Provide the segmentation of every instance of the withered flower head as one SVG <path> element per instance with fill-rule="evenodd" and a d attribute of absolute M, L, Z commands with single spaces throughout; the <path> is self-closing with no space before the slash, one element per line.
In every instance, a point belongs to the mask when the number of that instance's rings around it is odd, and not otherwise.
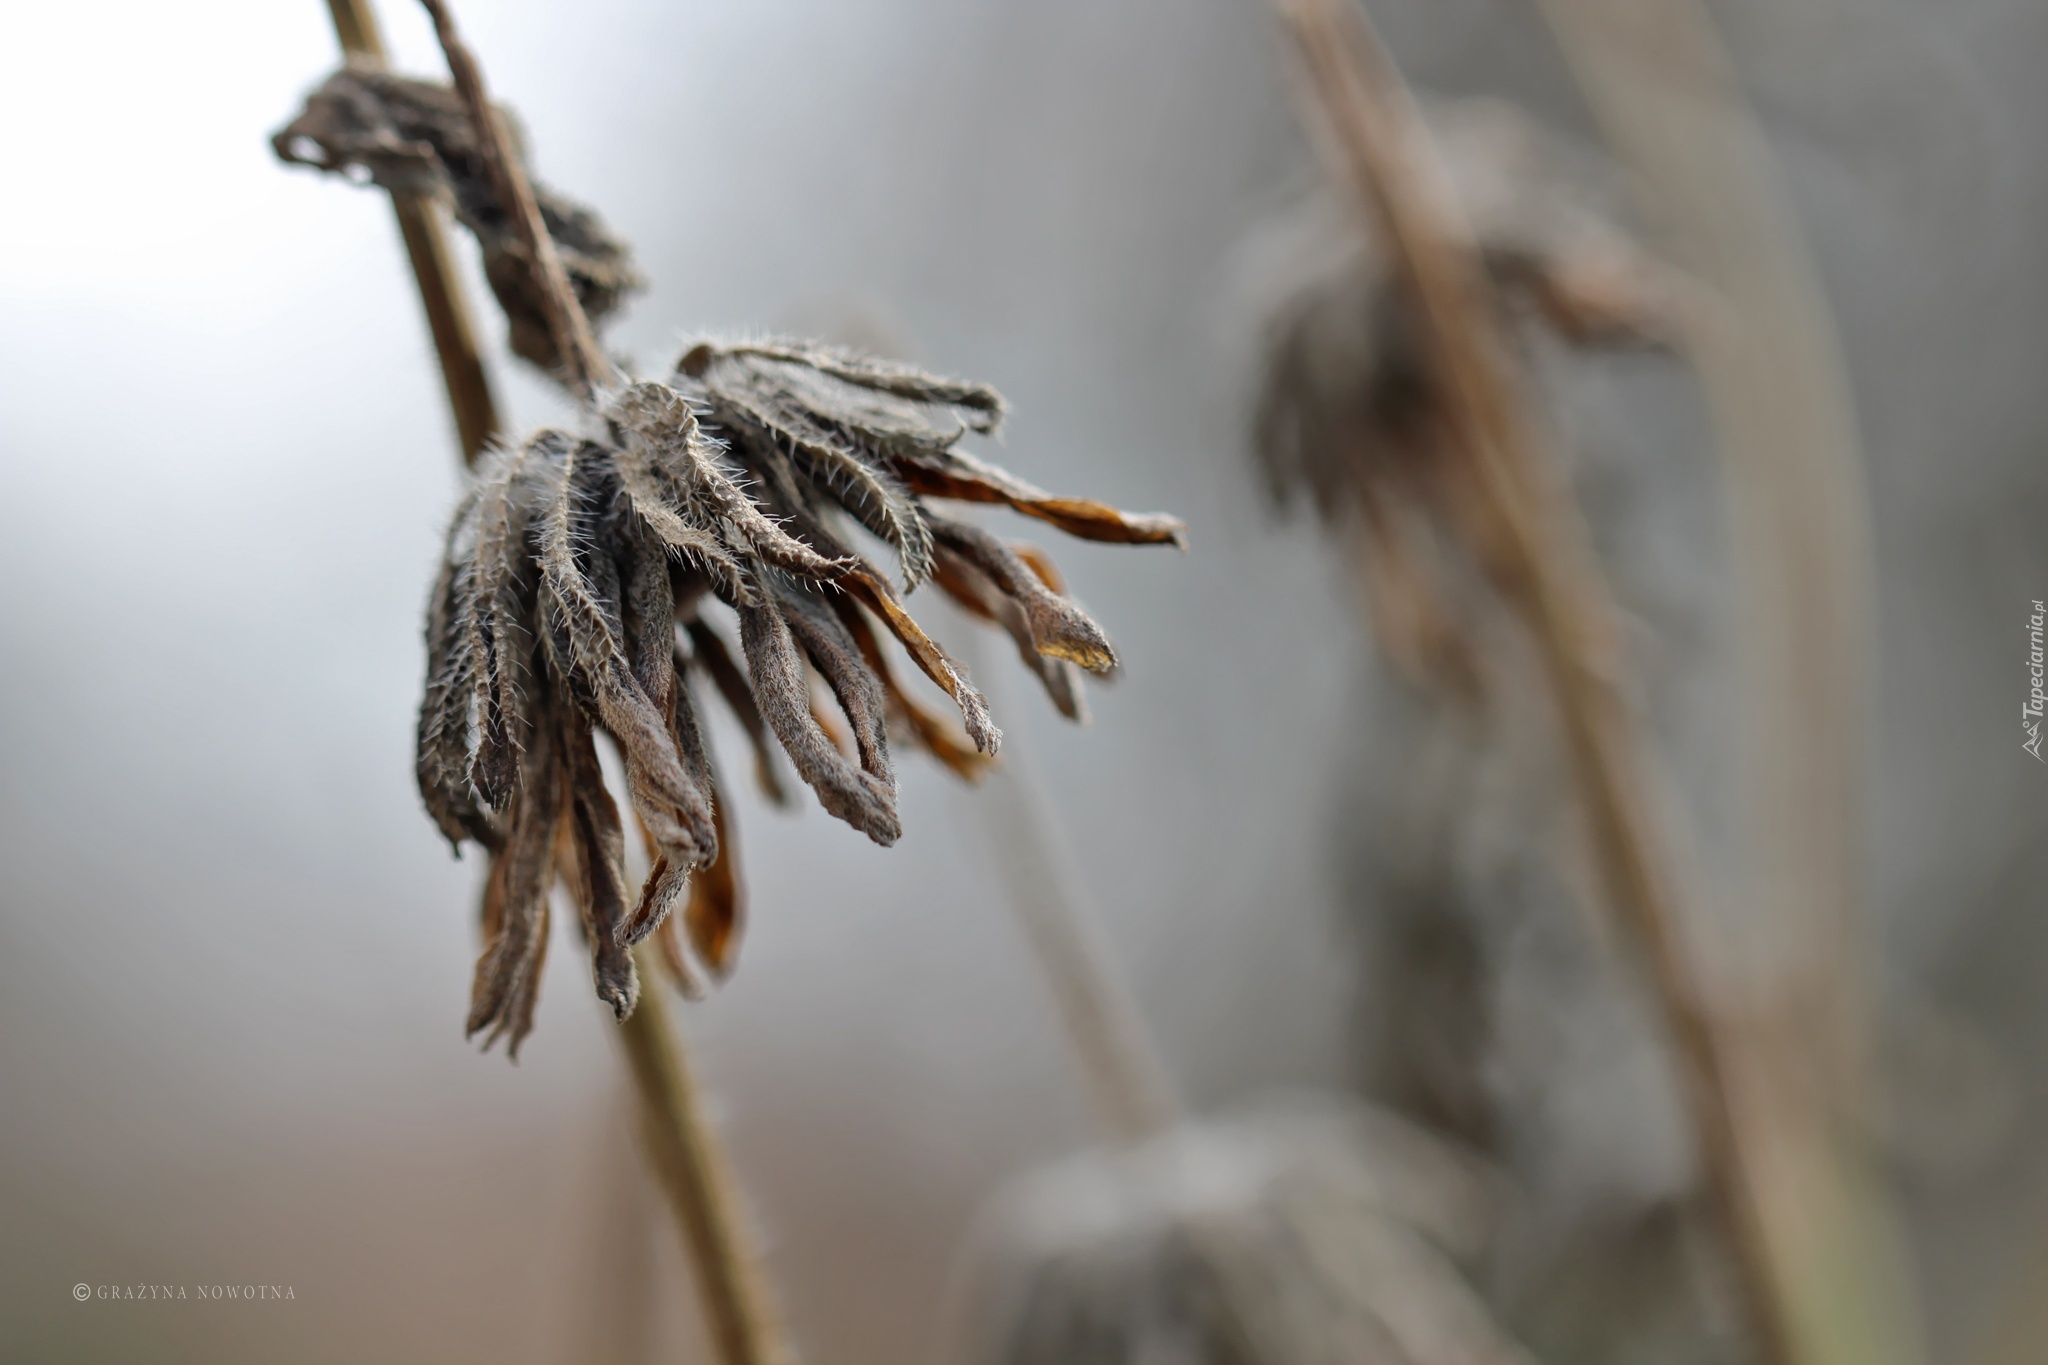
<path fill-rule="evenodd" d="M 1106 634 L 1064 594 L 1045 556 L 936 511 L 928 498 L 1000 503 L 1089 539 L 1135 543 L 1179 542 L 1181 523 L 1046 494 L 955 448 L 967 431 L 994 432 L 1003 408 L 994 390 L 804 342 L 695 344 L 668 382 L 626 382 L 601 396 L 597 437 L 548 430 L 495 457 L 455 518 L 429 624 L 430 676 L 419 729 L 418 781 L 430 811 L 452 843 L 474 840 L 494 853 L 484 913 L 490 942 L 479 964 L 469 1028 L 518 1041 L 530 1030 L 553 878 L 565 880 L 582 912 L 600 995 L 623 1017 L 638 992 L 629 948 L 681 915 L 695 954 L 714 975 L 730 967 L 737 928 L 729 859 L 721 854 L 725 808 L 701 719 L 705 684 L 732 710 L 756 746 L 756 772 L 777 792 L 770 736 L 825 809 L 885 846 L 899 837 L 891 728 L 969 776 L 995 752 L 1001 735 L 967 675 L 910 617 L 890 580 L 850 543 L 856 526 L 892 548 L 907 589 L 929 579 L 971 611 L 1001 621 L 1027 653 L 1062 712 L 1081 713 L 1075 668 L 1106 673 L 1117 660 Z M 632 807 L 655 858 L 638 894 L 625 881 L 621 816 L 606 789 L 592 739 L 601 730 L 620 748 Z M 900 689 L 881 639 L 888 634 L 958 705 L 965 738 Z M 666 940 L 670 965 L 684 969 L 671 929 Z M 739 663 L 719 618 L 737 626 Z"/>
<path fill-rule="evenodd" d="M 512 352 L 549 372 L 561 364 L 542 301 L 514 225 L 494 191 L 471 122 L 457 93 L 444 85 L 392 75 L 365 64 L 351 63 L 336 72 L 308 96 L 301 114 L 272 137 L 273 150 L 284 161 L 362 178 L 393 192 L 446 198 L 481 245 L 488 282 L 506 315 Z M 596 213 L 535 181 L 532 189 L 578 301 L 595 326 L 642 286 L 627 245 L 612 234 Z M 522 163 L 527 159 L 510 109 L 498 107 Z"/>
<path fill-rule="evenodd" d="M 979 776 L 1001 737 L 965 671 L 908 615 L 892 582 L 853 542 L 862 533 L 893 550 L 905 592 L 930 580 L 973 614 L 1004 626 L 1063 714 L 1084 718 L 1079 675 L 1117 667 L 1110 639 L 1067 595 L 1048 557 L 934 509 L 929 499 L 1001 504 L 1087 540 L 1180 544 L 1181 522 L 1046 493 L 956 448 L 966 433 L 994 434 L 1004 410 L 995 390 L 806 341 L 703 342 L 689 347 L 666 383 L 623 378 L 597 347 L 593 328 L 637 282 L 626 250 L 589 211 L 535 186 L 444 6 L 428 0 L 457 89 L 350 65 L 327 80 L 272 143 L 280 156 L 412 194 L 445 194 L 480 243 L 517 352 L 558 379 L 582 407 L 583 431 L 545 430 L 489 457 L 453 520 L 428 620 L 429 673 L 418 729 L 417 778 L 429 812 L 454 847 L 473 841 L 491 852 L 468 1030 L 516 1049 L 531 1028 L 556 880 L 578 906 L 600 996 L 623 1019 L 639 991 L 631 948 L 651 936 L 685 990 L 697 980 L 674 927 L 680 919 L 697 962 L 716 977 L 731 969 L 742 915 L 729 809 L 702 725 L 704 690 L 716 693 L 752 741 L 755 776 L 772 800 L 786 801 L 777 747 L 826 810 L 886 846 L 900 836 L 890 739 L 920 745 L 964 778 Z M 597 733 L 616 744 L 652 868 L 638 890 L 627 884 L 623 822 L 598 758 Z M 889 635 L 960 710 L 958 727 L 902 690 L 883 639 Z"/>
<path fill-rule="evenodd" d="M 1458 599 L 1467 594 L 1444 527 L 1456 524 L 1465 497 L 1443 385 L 1429 370 L 1416 324 L 1387 255 L 1340 205 L 1320 199 L 1288 227 L 1294 276 L 1270 322 L 1254 428 L 1255 449 L 1277 500 L 1305 495 L 1332 529 L 1345 533 L 1357 552 L 1381 643 L 1404 670 L 1467 691 L 1476 681 Z M 1671 275 L 1633 243 L 1612 204 L 1604 165 L 1497 100 L 1426 105 L 1431 137 L 1501 307 L 1579 347 L 1663 346 L 1673 331 Z"/>

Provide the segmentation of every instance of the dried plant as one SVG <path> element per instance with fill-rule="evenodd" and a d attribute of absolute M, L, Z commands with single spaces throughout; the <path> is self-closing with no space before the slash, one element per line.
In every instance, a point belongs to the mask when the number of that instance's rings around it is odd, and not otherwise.
<path fill-rule="evenodd" d="M 486 276 L 507 318 L 512 352 L 550 372 L 562 364 L 517 228 L 496 192 L 459 94 L 445 85 L 393 75 L 356 57 L 310 94 L 300 115 L 273 136 L 273 148 L 280 159 L 371 182 L 396 194 L 444 198 L 482 245 Z M 614 236 L 593 211 L 535 182 L 534 195 L 582 309 L 599 325 L 642 285 L 626 244 Z M 524 164 L 526 155 L 514 121 L 501 109 L 516 154 Z"/>
<path fill-rule="evenodd" d="M 1064 715 L 1085 718 L 1079 673 L 1111 674 L 1118 661 L 1107 634 L 1072 601 L 1047 556 L 936 509 L 931 500 L 1002 505 L 1086 539 L 1133 544 L 1182 543 L 1181 522 L 1046 493 L 957 448 L 965 435 L 995 433 L 1004 407 L 995 390 L 826 346 L 784 339 L 693 344 L 666 382 L 628 380 L 597 350 L 591 328 L 637 283 L 626 251 L 589 211 L 529 185 L 516 141 L 477 136 L 480 77 L 466 90 L 464 58 L 450 48 L 457 89 L 391 76 L 359 61 L 332 75 L 272 142 L 283 159 L 354 174 L 398 193 L 444 193 L 480 242 L 518 353 L 557 376 L 583 404 L 586 433 L 547 429 L 489 457 L 452 523 L 428 625 L 429 677 L 419 725 L 418 781 L 430 814 L 455 847 L 474 841 L 492 853 L 469 1030 L 515 1049 L 531 1029 L 554 881 L 562 881 L 579 911 L 600 997 L 623 1019 L 639 998 L 631 948 L 652 936 L 686 990 L 699 979 L 673 928 L 679 917 L 698 967 L 720 977 L 732 966 L 742 916 L 729 817 L 701 720 L 707 687 L 732 711 L 755 748 L 754 771 L 771 798 L 786 799 L 773 750 L 778 746 L 826 810 L 886 846 L 900 835 L 890 740 L 919 745 L 970 779 L 996 754 L 1001 735 L 967 673 L 915 623 L 890 580 L 853 542 L 863 533 L 893 552 L 905 592 L 931 581 L 973 614 L 1003 626 Z M 623 823 L 593 744 L 600 731 L 616 743 L 653 867 L 637 891 L 626 879 Z M 885 634 L 959 707 L 957 727 L 908 693 L 889 662 Z"/>
<path fill-rule="evenodd" d="M 1384 1112 L 1307 1095 L 1176 1126 L 1135 1147 L 1078 1154 L 1009 1184 L 982 1220 L 954 1332 L 962 1358 L 1013 1365 L 1111 1365 L 1153 1359 L 1295 1365 L 1354 1360 L 1379 1365 L 1532 1365 L 1532 1360 L 1495 1321 L 1465 1275 L 1481 1260 L 1495 1210 L 1489 1178 L 1470 1158 Z"/>
<path fill-rule="evenodd" d="M 486 918 L 492 946 L 480 964 L 470 1028 L 519 1040 L 530 1026 L 552 868 L 562 871 L 582 910 L 601 995 L 623 1016 L 636 994 L 628 948 L 658 930 L 722 861 L 717 783 L 702 724 L 705 686 L 721 695 L 756 746 L 756 772 L 774 773 L 773 739 L 825 809 L 885 846 L 899 837 L 889 719 L 957 766 L 995 753 L 1001 736 L 966 673 L 913 621 L 887 577 L 849 545 L 849 521 L 892 546 L 907 585 L 932 577 L 976 606 L 1009 617 L 1037 656 L 1103 673 L 1116 663 L 1108 636 L 1023 555 L 988 532 L 932 510 L 926 495 L 1007 502 L 1097 540 L 1177 540 L 1179 522 L 1041 494 L 952 448 L 967 430 L 993 431 L 1002 403 L 992 390 L 800 342 L 693 345 L 669 383 L 624 383 L 603 399 L 604 440 L 548 429 L 494 458 L 456 514 L 429 630 L 431 673 L 420 725 L 419 780 L 430 811 L 451 842 L 477 841 L 496 855 Z M 620 820 L 591 745 L 601 729 L 622 751 L 632 806 L 656 855 L 637 897 L 624 882 Z M 728 969 L 737 937 L 731 899 L 695 897 L 683 918 L 695 956 L 715 975 Z M 966 743 L 900 687 L 882 649 L 885 632 L 958 704 Z M 744 673 L 715 618 L 717 603 L 736 621 Z M 842 752 L 828 706 L 840 712 L 853 752 Z"/>
<path fill-rule="evenodd" d="M 1856 916 L 1857 771 L 1867 608 L 1867 538 L 1852 416 L 1813 273 L 1766 168 L 1768 154 L 1704 8 L 1691 0 L 1546 0 L 1542 7 L 1593 108 L 1690 281 L 1679 294 L 1543 184 L 1485 174 L 1487 158 L 1438 119 L 1424 136 L 1383 53 L 1327 0 L 1290 0 L 1342 175 L 1361 191 L 1392 264 L 1329 272 L 1278 326 L 1259 437 L 1269 471 L 1281 488 L 1305 487 L 1354 547 L 1386 652 L 1414 676 L 1469 692 L 1473 655 L 1467 612 L 1502 604 L 1529 624 L 1552 679 L 1608 899 L 1629 919 L 1656 986 L 1756 1347 L 1770 1360 L 1834 1361 L 1912 1358 L 1911 1305 L 1885 1195 L 1858 1148 L 1867 1045 Z M 1518 469 L 1532 454 L 1505 316 L 1533 311 L 1575 344 L 1648 339 L 1682 348 L 1695 367 L 1725 457 L 1743 650 L 1748 819 L 1757 874 L 1734 905 L 1750 955 L 1777 979 L 1724 982 L 1714 999 L 1685 960 L 1673 880 L 1657 870 L 1653 823 L 1628 811 L 1644 797 L 1601 669 L 1607 608 L 1567 504 Z M 1547 157 L 1542 180 L 1577 191 L 1576 177 Z M 1572 280 L 1591 285 L 1592 316 L 1571 304 Z M 1733 1002 L 1753 1016 L 1730 1027 Z"/>
<path fill-rule="evenodd" d="M 1006 626 L 1065 714 L 1082 717 L 1076 668 L 1108 674 L 1117 660 L 1106 635 L 1068 597 L 1046 556 L 935 512 L 926 498 L 1003 504 L 1089 539 L 1180 544 L 1180 522 L 1049 495 L 954 448 L 967 431 L 994 433 L 1004 406 L 994 390 L 804 342 L 701 343 L 687 350 L 669 383 L 630 381 L 599 350 L 593 325 L 636 283 L 626 251 L 589 212 L 533 187 L 516 140 L 442 0 L 423 0 L 454 79 L 454 90 L 388 76 L 369 0 L 328 0 L 348 63 L 272 141 L 280 157 L 378 183 L 392 194 L 471 466 L 498 426 L 433 203 L 445 197 L 480 241 L 518 353 L 560 381 L 581 408 L 581 431 L 543 430 L 513 449 L 496 449 L 454 518 L 428 617 L 429 676 L 419 724 L 417 778 L 429 811 L 455 848 L 473 840 L 491 851 L 469 1028 L 515 1052 L 532 1025 L 555 880 L 578 909 L 600 996 L 624 1022 L 618 1036 L 640 1101 L 644 1147 L 690 1253 L 714 1348 L 727 1365 L 788 1365 L 794 1356 L 724 1153 L 659 992 L 639 998 L 640 944 L 651 936 L 678 985 L 695 986 L 675 928 L 680 918 L 699 962 L 716 976 L 731 969 L 742 915 L 730 816 L 698 718 L 702 685 L 720 694 L 753 744 L 756 777 L 773 800 L 785 800 L 771 734 L 826 808 L 885 845 L 899 834 L 888 745 L 891 727 L 970 779 L 993 759 L 1001 735 L 963 670 L 914 623 L 887 578 L 847 542 L 859 526 L 895 550 L 907 591 L 934 577 L 970 611 Z M 601 730 L 616 743 L 653 866 L 636 897 L 625 880 L 624 826 L 593 741 Z M 964 732 L 924 708 L 897 685 L 880 634 L 890 633 L 961 708 Z M 713 600 L 737 620 L 744 672 L 710 614 Z"/>
<path fill-rule="evenodd" d="M 993 759 L 1001 736 L 965 672 L 909 617 L 889 579 L 849 542 L 859 527 L 894 550 L 906 591 L 932 578 L 971 612 L 1006 626 L 1064 714 L 1082 716 L 1076 668 L 1108 674 L 1117 662 L 1106 634 L 1069 599 L 1045 555 L 934 511 L 926 499 L 1002 504 L 1086 538 L 1127 543 L 1182 542 L 1182 523 L 1047 494 L 954 448 L 969 430 L 992 435 L 1004 408 L 995 391 L 813 343 L 768 341 L 692 345 L 667 383 L 631 381 L 598 348 L 594 326 L 637 283 L 626 250 L 590 212 L 533 186 L 517 142 L 442 0 L 425 0 L 455 88 L 387 76 L 369 0 L 328 0 L 348 62 L 272 140 L 279 157 L 379 184 L 393 194 L 470 464 L 498 425 L 432 207 L 446 198 L 480 242 L 518 354 L 558 379 L 580 406 L 580 431 L 542 430 L 514 448 L 494 450 L 453 520 L 428 619 L 429 675 L 419 723 L 417 777 L 429 812 L 456 849 L 473 840 L 491 852 L 469 1028 L 515 1051 L 532 1026 L 555 881 L 578 909 L 600 996 L 624 1022 L 619 1036 L 641 1103 L 645 1148 L 691 1254 L 716 1352 L 731 1365 L 784 1365 L 794 1358 L 720 1145 L 658 992 L 641 1001 L 636 946 L 651 937 L 680 986 L 696 984 L 675 930 L 680 918 L 699 963 L 717 976 L 731 969 L 742 907 L 729 814 L 699 719 L 703 687 L 719 693 L 755 747 L 755 775 L 772 800 L 787 800 L 772 750 L 779 745 L 826 808 L 886 846 L 900 832 L 888 746 L 892 729 L 971 779 Z M 600 731 L 616 744 L 653 866 L 636 895 L 626 880 L 624 827 L 594 743 Z M 961 709 L 959 730 L 900 688 L 880 638 L 886 631 Z M 744 670 L 714 618 L 721 610 L 737 621 Z"/>
<path fill-rule="evenodd" d="M 1254 429 L 1254 446 L 1276 501 L 1305 497 L 1355 554 L 1379 642 L 1409 676 L 1469 699 L 1480 686 L 1472 638 L 1483 592 L 1460 560 L 1461 503 L 1475 496 L 1455 457 L 1456 425 L 1444 407 L 1451 399 L 1403 291 L 1397 261 L 1339 205 L 1320 195 L 1287 224 L 1292 270 L 1269 324 Z M 1674 291 L 1667 271 L 1637 247 L 1612 206 L 1605 167 L 1507 105 L 1490 99 L 1424 105 L 1428 134 L 1506 323 L 1533 322 L 1571 345 L 1589 348 L 1664 347 L 1675 332 Z"/>
<path fill-rule="evenodd" d="M 1611 604 L 1578 509 L 1550 466 L 1488 264 L 1396 67 L 1350 0 L 1276 0 L 1296 42 L 1311 125 L 1323 133 L 1333 171 L 1386 249 L 1418 339 L 1430 418 L 1446 438 L 1430 447 L 1434 486 L 1447 489 L 1445 523 L 1458 559 L 1523 629 L 1542 672 L 1572 778 L 1601 907 L 1610 913 L 1652 988 L 1705 1176 L 1705 1191 L 1735 1272 L 1733 1279 L 1751 1340 L 1766 1360 L 1787 1363 L 1801 1359 L 1758 1193 L 1773 1155 L 1742 1122 L 1745 1097 L 1732 1066 L 1741 1049 L 1692 952 L 1682 886 L 1656 808 L 1649 761 L 1619 682 Z"/>

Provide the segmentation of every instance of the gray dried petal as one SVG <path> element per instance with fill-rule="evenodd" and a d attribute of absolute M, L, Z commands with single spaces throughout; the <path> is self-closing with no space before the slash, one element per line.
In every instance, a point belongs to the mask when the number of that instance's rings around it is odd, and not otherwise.
<path fill-rule="evenodd" d="M 519 1042 L 517 999 L 537 978 L 540 959 L 545 950 L 546 898 L 553 880 L 555 837 L 563 794 L 557 727 L 550 721 L 536 725 L 520 764 L 519 781 L 508 814 L 508 833 L 492 869 L 499 895 L 498 912 L 486 947 L 477 964 L 467 1034 L 490 1028 L 485 1046 L 510 1033 L 509 1047 L 515 1051 Z"/>
<path fill-rule="evenodd" d="M 894 808 L 894 792 L 874 776 L 855 767 L 833 745 L 811 714 L 809 682 L 783 613 L 766 603 L 740 607 L 742 642 L 753 693 L 765 721 L 780 742 L 801 779 L 811 786 L 825 809 L 886 847 L 900 838 L 900 824 Z"/>
<path fill-rule="evenodd" d="M 697 505 L 704 517 L 724 526 L 728 551 L 746 551 L 794 574 L 815 579 L 830 578 L 842 567 L 787 534 L 763 513 L 754 501 L 720 468 L 710 443 L 704 440 L 685 396 L 663 385 L 645 382 L 628 386 L 608 408 L 607 416 L 625 432 L 628 449 L 635 447 L 651 469 L 660 472 Z"/>
<path fill-rule="evenodd" d="M 713 360 L 720 356 L 793 362 L 850 385 L 918 403 L 964 410 L 973 429 L 986 434 L 996 431 L 1006 410 L 1002 396 L 990 386 L 934 376 L 907 364 L 858 355 L 844 349 L 801 340 L 773 339 L 717 345 L 707 342 L 690 349 L 679 362 L 680 371 L 699 377 Z"/>
<path fill-rule="evenodd" d="M 689 865 L 708 859 L 715 847 L 709 805 L 685 771 L 665 714 L 645 693 L 624 652 L 616 587 L 603 581 L 616 575 L 610 556 L 594 546 L 579 556 L 575 530 L 595 522 L 600 512 L 588 505 L 591 495 L 602 495 L 603 449 L 588 444 L 563 461 L 555 475 L 556 485 L 539 529 L 544 601 L 568 639 L 567 667 L 624 753 L 633 802 L 661 851 Z"/>
<path fill-rule="evenodd" d="M 569 831 L 577 849 L 578 877 L 570 884 L 591 946 L 597 995 L 623 1020 L 637 1003 L 638 984 L 631 955 L 622 942 L 628 904 L 623 854 L 623 835 L 618 809 L 605 785 L 601 766 L 588 729 L 566 719 L 562 740 L 571 799 Z"/>
<path fill-rule="evenodd" d="M 475 494 L 468 588 L 472 601 L 465 614 L 479 734 L 469 773 L 471 783 L 487 805 L 500 811 L 509 798 L 526 723 L 521 693 L 530 678 L 534 640 L 523 624 L 532 587 L 524 541 L 526 529 L 520 486 L 531 461 L 531 446 L 498 455 L 486 470 Z"/>
<path fill-rule="evenodd" d="M 672 862 L 664 856 L 656 859 L 643 886 L 640 898 L 633 912 L 619 932 L 619 941 L 628 947 L 636 945 L 666 927 L 670 916 L 687 903 L 693 870 L 686 865 Z M 688 975 L 686 966 L 681 974 Z"/>
<path fill-rule="evenodd" d="M 890 544 L 899 555 L 906 585 L 914 588 L 930 573 L 931 535 L 908 490 L 886 466 L 863 457 L 855 444 L 803 409 L 787 385 L 775 383 L 772 376 L 757 371 L 711 391 L 711 412 L 726 427 L 746 433 L 755 445 L 782 448 L 797 473 L 823 491 L 871 533 Z"/>
<path fill-rule="evenodd" d="M 786 625 L 814 667 L 830 687 L 850 726 L 863 770 L 894 797 L 895 781 L 888 753 L 885 725 L 885 698 L 878 678 L 861 656 L 859 646 L 832 609 L 816 597 L 791 585 L 775 584 L 774 591 Z"/>
<path fill-rule="evenodd" d="M 427 623 L 428 669 L 417 734 L 416 776 L 427 810 L 456 851 L 465 838 L 495 848 L 500 838 L 470 787 L 469 717 L 475 685 L 471 654 L 466 648 L 469 565 L 451 559 L 445 562 L 434 590 Z"/>
<path fill-rule="evenodd" d="M 723 639 L 702 620 L 691 620 L 686 627 L 694 662 L 709 678 L 748 737 L 755 754 L 755 778 L 763 794 L 776 805 L 787 806 L 791 799 L 781 780 L 767 728 L 746 678 Z"/>

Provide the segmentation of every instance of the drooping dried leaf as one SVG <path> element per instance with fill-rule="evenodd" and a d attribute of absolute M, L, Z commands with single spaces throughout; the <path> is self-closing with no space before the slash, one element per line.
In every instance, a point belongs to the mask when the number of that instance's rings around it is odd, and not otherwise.
<path fill-rule="evenodd" d="M 620 583 L 610 544 L 601 538 L 617 495 L 601 447 L 586 442 L 557 461 L 549 504 L 540 522 L 539 541 L 543 618 L 555 624 L 543 637 L 557 647 L 552 662 L 622 749 L 635 805 L 664 853 L 689 866 L 708 859 L 716 849 L 708 799 L 693 783 L 677 748 L 669 717 L 646 693 L 625 654 Z"/>
<path fill-rule="evenodd" d="M 1023 610 L 1035 652 L 1071 662 L 1098 673 L 1114 669 L 1118 660 L 1105 632 L 1068 599 L 1048 589 L 1039 574 L 1009 547 L 979 528 L 935 516 L 933 523 L 934 534 L 945 547 L 978 569 L 1000 593 L 1017 603 Z"/>
<path fill-rule="evenodd" d="M 928 677 L 950 695 L 959 708 L 968 735 L 980 752 L 992 756 L 999 751 L 1001 731 L 994 726 L 982 696 L 967 678 L 964 669 L 931 640 L 900 605 L 886 582 L 866 571 L 856 571 L 841 580 L 846 589 L 880 618 Z"/>
<path fill-rule="evenodd" d="M 1004 595 L 978 568 L 942 545 L 936 559 L 933 583 L 966 611 L 1004 629 L 1014 643 L 1021 663 L 1037 678 L 1057 710 L 1069 720 L 1087 725 L 1089 717 L 1078 667 L 1070 661 L 1039 653 L 1026 612 L 1016 601 Z"/>
<path fill-rule="evenodd" d="M 622 939 L 628 915 L 622 827 L 617 806 L 607 789 L 590 731 L 568 719 L 562 738 L 571 803 L 564 813 L 566 831 L 576 850 L 576 877 L 565 879 L 576 902 L 591 949 L 597 993 L 621 1020 L 630 1014 L 638 996 L 638 983 L 631 955 Z"/>
<path fill-rule="evenodd" d="M 742 646 L 747 661 L 751 690 L 768 725 L 788 755 L 800 778 L 811 786 L 823 807 L 886 847 L 901 835 L 894 804 L 894 787 L 849 763 L 811 715 L 809 681 L 783 614 L 766 604 L 741 606 Z"/>

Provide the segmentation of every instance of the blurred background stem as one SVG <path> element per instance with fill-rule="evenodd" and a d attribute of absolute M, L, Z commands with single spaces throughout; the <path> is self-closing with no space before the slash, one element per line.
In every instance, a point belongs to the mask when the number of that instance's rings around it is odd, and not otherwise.
<path fill-rule="evenodd" d="M 974 802 L 991 844 L 1009 900 L 1032 953 L 1041 983 L 1063 1024 L 1094 1115 L 1106 1133 L 1118 1144 L 1133 1145 L 1164 1131 L 1181 1116 L 1156 1043 L 1142 1017 L 1130 985 L 1082 891 L 1054 810 L 1012 737 Z"/>
<path fill-rule="evenodd" d="M 1742 689 L 1744 808 L 1748 877 L 1730 914 L 1745 951 L 1731 964 L 1745 1022 L 1735 1063 L 1747 1103 L 1739 1110 L 1774 1277 L 1799 1360 L 1817 1365 L 1916 1361 L 1920 1333 L 1894 1209 L 1870 1157 L 1871 973 L 1877 954 L 1863 917 L 1864 757 L 1872 666 L 1868 501 L 1854 416 L 1829 313 L 1791 210 L 1776 186 L 1769 150 L 1705 8 L 1694 0 L 1542 0 L 1541 7 L 1606 137 L 1626 167 L 1667 252 L 1698 289 L 1680 313 L 1681 341 L 1700 379 L 1721 454 L 1731 534 Z"/>
<path fill-rule="evenodd" d="M 1349 189 L 1407 296 L 1451 439 L 1444 449 L 1463 491 L 1455 508 L 1456 528 L 1475 564 L 1530 633 L 1552 696 L 1602 899 L 1623 928 L 1653 989 L 1751 1337 L 1762 1358 L 1779 1365 L 1814 1363 L 1801 1285 L 1774 1240 L 1775 1227 L 1763 1207 L 1774 1153 L 1745 1113 L 1747 1098 L 1736 1058 L 1743 1048 L 1700 962 L 1685 909 L 1688 899 L 1667 843 L 1649 756 L 1618 680 L 1615 611 L 1581 516 L 1528 406 L 1525 382 L 1474 244 L 1406 84 L 1354 0 L 1278 0 L 1299 51 L 1309 125 L 1320 132 L 1335 181 Z"/>

